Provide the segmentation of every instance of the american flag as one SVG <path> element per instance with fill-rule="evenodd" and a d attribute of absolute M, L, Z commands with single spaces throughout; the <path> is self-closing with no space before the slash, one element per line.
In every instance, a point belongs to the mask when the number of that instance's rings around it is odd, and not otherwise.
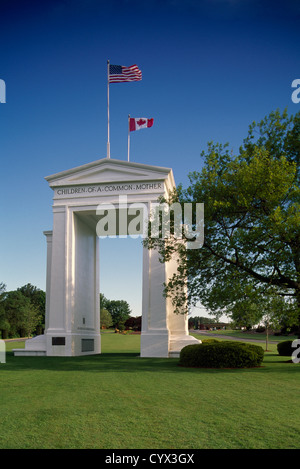
<path fill-rule="evenodd" d="M 109 83 L 117 83 L 134 81 L 138 81 L 142 79 L 142 73 L 139 69 L 137 65 L 132 65 L 128 67 L 123 66 L 119 65 L 109 65 L 109 74 L 108 79 Z"/>

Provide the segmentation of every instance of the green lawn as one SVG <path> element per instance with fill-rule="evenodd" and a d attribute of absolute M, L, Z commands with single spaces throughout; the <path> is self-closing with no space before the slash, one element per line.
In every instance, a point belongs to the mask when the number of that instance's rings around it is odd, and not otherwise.
<path fill-rule="evenodd" d="M 299 396 L 300 384 L 300 365 L 287 362 L 289 357 L 279 357 L 275 345 L 270 345 L 271 352 L 266 352 L 263 366 L 259 368 L 236 370 L 190 369 L 178 367 L 178 359 L 152 359 L 139 357 L 140 335 L 102 334 L 102 354 L 95 356 L 62 358 L 54 357 L 15 357 L 8 351 L 6 364 L 0 364 L 0 386 L 1 390 L 0 409 L 1 420 L 0 439 L 0 448 L 54 448 L 157 449 L 201 449 L 205 448 L 292 449 L 299 448 L 300 416 Z M 24 345 L 21 343 L 7 343 L 7 350 Z"/>

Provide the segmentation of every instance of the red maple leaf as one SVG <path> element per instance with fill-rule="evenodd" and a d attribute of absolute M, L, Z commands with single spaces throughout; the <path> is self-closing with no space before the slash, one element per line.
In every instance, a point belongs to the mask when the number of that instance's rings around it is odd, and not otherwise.
<path fill-rule="evenodd" d="M 142 119 L 139 119 L 137 122 L 138 125 L 141 126 L 146 123 L 146 120 Z"/>

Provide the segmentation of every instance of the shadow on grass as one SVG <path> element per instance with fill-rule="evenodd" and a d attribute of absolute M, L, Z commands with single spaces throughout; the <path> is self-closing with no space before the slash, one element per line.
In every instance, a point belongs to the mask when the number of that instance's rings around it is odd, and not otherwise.
<path fill-rule="evenodd" d="M 153 371 L 154 370 L 168 372 L 178 368 L 178 359 L 160 358 L 141 358 L 136 352 L 112 353 L 105 353 L 94 355 L 75 357 L 15 357 L 12 352 L 7 352 L 6 357 L 6 364 L 0 365 L 0 371 L 15 371 L 36 370 L 65 371 L 112 372 L 112 371 L 125 372 Z"/>
<path fill-rule="evenodd" d="M 146 372 L 199 373 L 239 373 L 256 372 L 269 373 L 273 371 L 286 373 L 300 372 L 300 364 L 288 363 L 288 357 L 280 357 L 275 354 L 268 354 L 265 359 L 261 367 L 253 368 L 228 369 L 208 368 L 191 368 L 178 366 L 180 359 L 172 358 L 141 358 L 136 352 L 110 353 L 105 353 L 94 355 L 75 357 L 15 357 L 12 352 L 6 352 L 6 364 L 0 364 L 0 373 L 6 371 L 29 371 L 40 370 L 60 372 L 75 372 L 73 371 L 103 373 L 107 372 L 130 373 Z"/>

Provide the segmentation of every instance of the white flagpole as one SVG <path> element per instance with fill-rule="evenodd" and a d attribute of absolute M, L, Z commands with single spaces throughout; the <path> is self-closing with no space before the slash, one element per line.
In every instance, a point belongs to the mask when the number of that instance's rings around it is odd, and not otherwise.
<path fill-rule="evenodd" d="M 128 115 L 128 162 L 129 162 L 130 146 L 130 115 Z"/>
<path fill-rule="evenodd" d="M 109 119 L 110 121 L 109 106 L 109 59 L 107 62 L 107 103 L 108 121 L 108 132 L 107 151 L 107 158 L 110 158 L 110 124 Z"/>

